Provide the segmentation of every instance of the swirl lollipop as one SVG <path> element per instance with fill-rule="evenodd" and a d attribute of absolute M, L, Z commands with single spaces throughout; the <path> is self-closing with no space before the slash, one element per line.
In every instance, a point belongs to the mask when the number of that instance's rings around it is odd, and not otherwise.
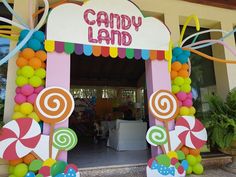
<path fill-rule="evenodd" d="M 153 93 L 150 98 L 149 101 L 149 108 L 154 117 L 160 121 L 164 122 L 165 127 L 168 139 L 168 146 L 169 152 L 171 148 L 170 143 L 170 138 L 168 126 L 168 121 L 172 120 L 177 116 L 179 112 L 178 103 L 177 99 L 174 94 L 173 95 L 170 91 L 164 90 L 160 90 L 158 91 Z"/>
<path fill-rule="evenodd" d="M 49 87 L 40 92 L 40 93 L 37 98 L 35 103 L 36 107 L 36 112 L 41 120 L 42 120 L 46 123 L 50 123 L 50 134 L 49 153 L 50 159 L 52 156 L 52 138 L 54 130 L 54 127 L 56 123 L 63 121 L 69 118 L 72 113 L 74 109 L 74 100 L 72 96 L 69 91 L 65 90 L 64 88 L 56 87 Z"/>
<path fill-rule="evenodd" d="M 168 139 L 167 138 L 167 134 L 165 128 L 161 126 L 153 126 L 151 127 L 150 127 L 146 135 L 146 138 L 147 142 L 153 146 L 157 146 L 161 145 L 161 146 L 167 143 Z M 163 147 L 162 149 L 164 149 Z"/>
<path fill-rule="evenodd" d="M 58 149 L 59 149 L 59 151 L 57 156 L 59 155 L 61 151 L 66 150 L 64 151 L 68 151 L 72 149 L 77 145 L 78 139 L 76 134 L 72 129 L 68 128 L 59 128 L 54 132 L 53 139 L 53 146 Z"/>

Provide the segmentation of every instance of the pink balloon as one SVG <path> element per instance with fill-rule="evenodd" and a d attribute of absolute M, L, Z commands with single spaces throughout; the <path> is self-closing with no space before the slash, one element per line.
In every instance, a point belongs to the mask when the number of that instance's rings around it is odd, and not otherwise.
<path fill-rule="evenodd" d="M 17 87 L 15 91 L 18 95 L 19 94 L 21 93 L 21 88 L 19 87 Z"/>
<path fill-rule="evenodd" d="M 183 104 L 182 103 L 182 101 L 178 100 L 178 105 L 180 108 Z"/>
<path fill-rule="evenodd" d="M 27 102 L 32 103 L 30 104 L 34 104 L 36 99 L 38 95 L 34 93 L 34 94 L 31 95 L 27 97 Z"/>
<path fill-rule="evenodd" d="M 26 97 L 25 96 L 21 94 L 17 94 L 14 99 L 17 104 L 21 104 L 25 102 L 26 102 Z"/>
<path fill-rule="evenodd" d="M 31 85 L 27 84 L 28 85 L 24 85 L 21 89 L 22 94 L 26 96 L 28 96 L 32 94 L 33 94 L 34 90 L 34 89 Z"/>
<path fill-rule="evenodd" d="M 191 92 L 187 94 L 187 96 L 190 100 L 191 99 L 193 98 L 192 93 L 193 92 Z"/>
<path fill-rule="evenodd" d="M 177 98 L 181 101 L 183 101 L 187 98 L 187 94 L 184 92 L 180 92 L 176 94 Z"/>
<path fill-rule="evenodd" d="M 183 106 L 190 107 L 193 105 L 192 99 L 185 99 L 187 100 L 183 101 Z"/>
<path fill-rule="evenodd" d="M 41 92 L 44 88 L 43 86 L 38 86 L 40 87 L 35 88 L 34 93 L 38 93 L 37 94 Z"/>

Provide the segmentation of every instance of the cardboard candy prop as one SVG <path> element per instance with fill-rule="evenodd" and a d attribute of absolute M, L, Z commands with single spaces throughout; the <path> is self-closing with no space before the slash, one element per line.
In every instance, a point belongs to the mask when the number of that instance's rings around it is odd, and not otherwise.
<path fill-rule="evenodd" d="M 193 149 L 199 149 L 206 143 L 207 139 L 207 133 L 205 128 L 199 120 L 191 116 L 184 116 L 179 118 L 178 118 L 177 122 L 176 120 L 175 132 L 178 136 L 183 145 Z"/>
<path fill-rule="evenodd" d="M 0 158 L 2 158 L 8 160 L 15 160 L 23 157 L 27 155 L 32 152 L 32 151 L 37 145 L 40 139 L 41 135 L 41 131 L 40 127 L 38 123 L 32 119 L 28 118 L 24 118 L 22 119 L 14 120 L 10 122 L 3 127 L 1 131 L 0 138 Z"/>

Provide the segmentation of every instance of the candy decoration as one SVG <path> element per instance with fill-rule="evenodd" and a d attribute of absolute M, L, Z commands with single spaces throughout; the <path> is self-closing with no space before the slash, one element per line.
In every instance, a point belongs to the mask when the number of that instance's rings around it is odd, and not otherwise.
<path fill-rule="evenodd" d="M 147 131 L 146 138 L 147 142 L 153 146 L 157 146 L 162 145 L 167 143 L 167 136 L 165 128 L 161 126 L 151 126 L 153 127 L 149 128 L 148 133 Z"/>
<path fill-rule="evenodd" d="M 207 139 L 207 133 L 205 128 L 201 122 L 197 119 L 191 116 L 184 116 L 180 118 L 176 121 L 176 123 L 175 132 L 177 133 L 180 140 L 185 146 L 195 149 L 199 149 L 200 148 L 206 143 Z"/>
<path fill-rule="evenodd" d="M 51 176 L 56 176 L 56 175 L 64 172 L 66 168 L 67 164 L 68 163 L 61 161 L 56 162 L 51 168 L 50 171 Z"/>
<path fill-rule="evenodd" d="M 37 122 L 30 118 L 21 118 L 23 119 L 19 119 L 11 121 L 5 125 L 2 129 L 0 136 L 0 158 L 2 158 L 6 160 L 13 160 L 24 157 L 25 156 L 31 152 L 37 145 L 40 139 L 41 135 L 41 130 L 39 125 Z"/>
<path fill-rule="evenodd" d="M 34 160 L 30 163 L 29 168 L 29 170 L 32 171 L 39 171 L 37 170 L 41 169 L 42 165 L 43 167 L 43 162 L 40 160 Z"/>
<path fill-rule="evenodd" d="M 149 106 L 150 110 L 155 117 L 156 118 L 161 121 L 168 121 L 174 119 L 178 114 L 178 102 L 176 97 L 170 92 L 166 90 L 161 90 L 152 94 L 149 101 Z"/>
<path fill-rule="evenodd" d="M 44 90 L 40 92 L 36 100 L 36 111 L 41 120 L 45 122 L 50 124 L 54 124 L 69 118 L 74 109 L 74 101 L 72 95 L 66 90 L 62 88 L 56 87 L 49 87 L 44 89 Z"/>
<path fill-rule="evenodd" d="M 71 129 L 69 128 L 61 128 L 57 129 L 54 133 L 53 138 L 53 146 L 60 150 L 64 150 L 68 151 L 74 148 L 76 145 L 78 141 L 76 133 Z"/>
<path fill-rule="evenodd" d="M 77 176 L 76 172 L 77 171 L 72 168 L 70 168 L 67 173 L 62 173 L 55 176 L 56 177 L 76 177 Z"/>

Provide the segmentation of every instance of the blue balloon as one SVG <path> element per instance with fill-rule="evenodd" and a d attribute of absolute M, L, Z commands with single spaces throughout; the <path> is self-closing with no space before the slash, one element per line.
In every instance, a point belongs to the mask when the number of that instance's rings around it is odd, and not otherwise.
<path fill-rule="evenodd" d="M 20 34 L 19 40 L 21 41 L 22 40 L 26 37 L 29 32 L 29 30 L 25 29 L 21 31 Z"/>
<path fill-rule="evenodd" d="M 172 58 L 172 63 L 176 61 L 177 59 L 174 55 Z"/>
<path fill-rule="evenodd" d="M 190 57 L 191 53 L 189 50 L 184 50 L 183 53 L 185 55 L 188 57 Z"/>
<path fill-rule="evenodd" d="M 36 51 L 40 50 L 41 46 L 40 40 L 39 42 L 37 39 L 30 39 L 27 44 L 28 44 L 28 47 L 34 50 L 35 51 Z"/>
<path fill-rule="evenodd" d="M 177 57 L 177 61 L 178 61 L 182 64 L 189 62 L 188 61 L 188 56 L 184 55 L 185 54 L 181 54 Z"/>
<path fill-rule="evenodd" d="M 187 170 L 189 166 L 188 161 L 187 160 L 183 160 L 181 163 L 182 167 L 183 165 L 184 170 Z"/>
<path fill-rule="evenodd" d="M 33 34 L 33 38 L 38 40 L 40 42 L 44 42 L 45 38 L 45 34 L 41 31 L 37 31 Z"/>
<path fill-rule="evenodd" d="M 175 56 L 179 56 L 183 51 L 180 47 L 175 47 L 173 50 L 173 55 Z"/>
<path fill-rule="evenodd" d="M 36 176 L 35 173 L 31 172 L 29 172 L 24 176 L 27 177 L 35 177 Z"/>

